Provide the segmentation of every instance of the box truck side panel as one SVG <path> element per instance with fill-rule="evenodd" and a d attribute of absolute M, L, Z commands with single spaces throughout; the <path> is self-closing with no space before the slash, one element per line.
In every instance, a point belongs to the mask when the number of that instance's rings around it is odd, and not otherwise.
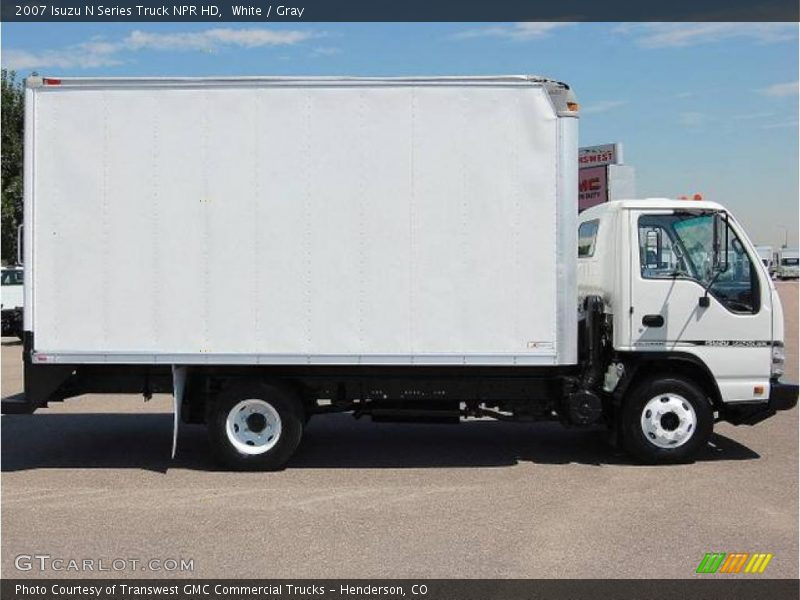
<path fill-rule="evenodd" d="M 35 90 L 33 193 L 35 251 L 33 277 L 35 359 L 68 362 L 203 362 L 301 364 L 561 364 L 575 361 L 574 316 L 559 324 L 557 315 L 574 315 L 574 273 L 562 232 L 574 241 L 573 199 L 562 169 L 563 131 L 545 89 L 531 82 L 496 85 L 452 82 L 435 85 L 355 85 L 133 86 L 45 87 Z"/>
<path fill-rule="evenodd" d="M 54 350 L 109 349 L 103 333 L 109 319 L 108 272 L 106 259 L 110 241 L 109 228 L 122 229 L 121 215 L 111 214 L 109 205 L 104 203 L 108 198 L 107 154 L 105 150 L 106 134 L 103 93 L 86 91 L 80 94 L 68 93 L 46 97 L 37 91 L 35 123 L 34 196 L 33 244 L 35 251 L 32 275 L 33 283 L 34 329 L 43 333 L 42 346 Z M 129 335 L 136 335 L 135 322 L 128 321 L 131 326 Z M 135 306 L 137 299 L 131 298 L 128 305 Z"/>

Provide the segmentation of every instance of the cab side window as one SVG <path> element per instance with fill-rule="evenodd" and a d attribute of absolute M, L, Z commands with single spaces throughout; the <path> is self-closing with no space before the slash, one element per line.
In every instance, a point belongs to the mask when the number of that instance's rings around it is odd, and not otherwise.
<path fill-rule="evenodd" d="M 578 258 L 588 258 L 593 256 L 595 251 L 596 241 L 599 225 L 599 220 L 595 219 L 580 224 L 578 234 Z"/>
<path fill-rule="evenodd" d="M 725 223 L 722 231 L 714 232 L 714 217 L 710 214 L 677 213 L 679 214 L 646 215 L 639 218 L 640 265 L 642 277 L 646 279 L 670 279 L 687 278 L 695 280 L 703 287 L 710 285 L 709 292 L 732 313 L 756 313 L 760 308 L 760 291 L 755 263 L 750 259 L 743 244 L 729 224 Z M 719 252 L 715 252 L 715 243 L 719 244 Z"/>

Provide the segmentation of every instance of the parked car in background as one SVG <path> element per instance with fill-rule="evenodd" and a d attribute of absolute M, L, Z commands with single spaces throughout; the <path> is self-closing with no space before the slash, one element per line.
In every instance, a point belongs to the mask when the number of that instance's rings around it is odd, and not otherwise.
<path fill-rule="evenodd" d="M 2 336 L 16 336 L 22 339 L 24 298 L 23 293 L 23 267 L 2 267 L 2 291 L 0 292 L 2 312 Z"/>

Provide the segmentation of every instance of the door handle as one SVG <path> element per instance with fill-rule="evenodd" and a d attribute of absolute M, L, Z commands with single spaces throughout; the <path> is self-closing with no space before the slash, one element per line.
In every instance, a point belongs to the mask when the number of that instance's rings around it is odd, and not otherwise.
<path fill-rule="evenodd" d="M 665 321 L 663 316 L 659 314 L 651 314 L 645 315 L 642 319 L 642 324 L 647 327 L 654 327 L 658 328 L 663 326 Z"/>

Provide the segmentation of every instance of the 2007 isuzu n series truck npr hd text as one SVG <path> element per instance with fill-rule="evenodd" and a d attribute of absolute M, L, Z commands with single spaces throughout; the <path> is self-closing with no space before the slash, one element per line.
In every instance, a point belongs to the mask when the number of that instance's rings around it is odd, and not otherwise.
<path fill-rule="evenodd" d="M 455 422 L 472 416 L 525 421 L 558 420 L 569 426 L 605 425 L 628 451 L 644 462 L 684 462 L 705 445 L 717 420 L 751 425 L 797 403 L 797 387 L 779 382 L 784 362 L 782 309 L 775 289 L 743 229 L 721 205 L 705 201 L 637 200 L 607 203 L 577 215 L 578 106 L 568 85 L 535 76 L 418 78 L 28 79 L 25 168 L 25 399 L 3 404 L 5 410 L 22 412 L 85 393 L 173 393 L 177 422 L 206 423 L 214 451 L 229 468 L 281 468 L 299 445 L 308 417 L 344 410 L 379 421 Z"/>

